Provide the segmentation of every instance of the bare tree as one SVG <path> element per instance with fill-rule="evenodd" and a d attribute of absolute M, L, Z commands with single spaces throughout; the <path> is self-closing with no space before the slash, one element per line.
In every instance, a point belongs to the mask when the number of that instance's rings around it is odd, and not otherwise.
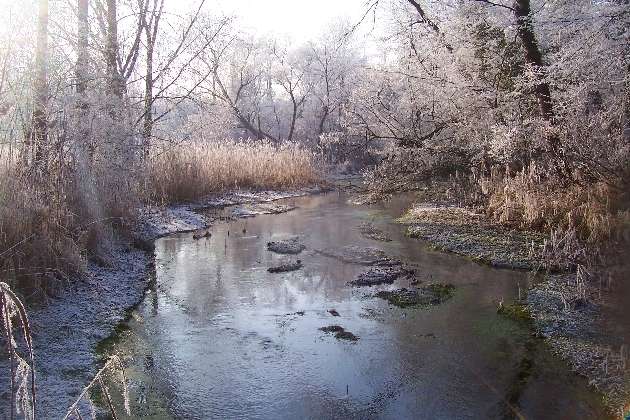
<path fill-rule="evenodd" d="M 117 98 L 122 99 L 124 91 L 124 80 L 118 68 L 119 58 L 118 27 L 117 12 L 117 4 L 116 0 L 106 0 L 106 4 L 107 8 L 106 12 L 107 32 L 105 51 L 105 59 L 107 68 L 108 84 L 108 92 Z"/>
<path fill-rule="evenodd" d="M 201 0 L 189 16 L 182 18 L 180 26 L 169 21 L 169 28 L 173 28 L 172 33 L 164 33 L 159 30 L 164 8 L 164 0 L 153 0 L 151 7 L 145 2 L 140 24 L 145 34 L 146 51 L 143 108 L 142 113 L 137 123 L 140 123 L 144 150 L 148 151 L 155 124 L 164 118 L 184 102 L 190 100 L 200 84 L 204 83 L 213 74 L 210 69 L 201 70 L 199 64 L 200 57 L 204 52 L 227 27 L 231 18 L 222 18 L 212 27 L 203 27 L 203 11 L 204 0 Z M 164 42 L 165 47 L 160 51 L 159 58 L 156 49 L 160 38 L 171 38 Z M 142 9 L 142 0 L 138 2 Z M 157 104 L 159 109 L 155 110 Z"/>
<path fill-rule="evenodd" d="M 164 0 L 154 0 L 149 18 L 147 19 L 146 13 L 142 13 L 141 24 L 144 30 L 146 42 L 146 57 L 145 66 L 146 66 L 144 103 L 142 132 L 145 152 L 148 152 L 149 143 L 154 123 L 152 110 L 154 99 L 153 95 L 154 81 L 153 67 L 154 61 L 154 50 L 158 35 L 159 23 L 162 15 L 164 4 Z M 142 0 L 138 1 L 142 9 Z M 146 1 L 148 6 L 149 0 Z"/>
<path fill-rule="evenodd" d="M 350 92 L 354 88 L 355 76 L 364 67 L 363 54 L 355 44 L 355 34 L 349 30 L 349 24 L 344 21 L 338 21 L 331 25 L 319 41 L 309 42 L 307 54 L 311 57 L 309 75 L 312 79 L 312 94 L 314 101 L 317 105 L 317 122 L 316 135 L 321 135 L 333 128 L 338 131 L 340 127 L 339 121 L 342 117 L 342 108 L 347 102 Z M 337 114 L 337 118 L 333 119 L 333 114 Z"/>
<path fill-rule="evenodd" d="M 76 83 L 76 93 L 81 96 L 84 95 L 87 89 L 87 75 L 89 60 L 88 45 L 89 35 L 89 22 L 88 18 L 89 12 L 89 0 L 77 0 L 77 57 L 75 73 Z M 82 103 L 80 107 L 84 107 L 85 105 L 83 100 L 79 99 Z"/>
<path fill-rule="evenodd" d="M 274 80 L 284 91 L 288 96 L 290 103 L 290 121 L 287 136 L 287 141 L 292 141 L 294 134 L 297 119 L 301 116 L 303 107 L 311 91 L 311 87 L 306 76 L 306 73 L 311 63 L 311 59 L 301 55 L 298 52 L 291 57 L 286 51 L 281 53 L 276 51 L 274 55 L 279 62 L 279 66 L 276 70 Z"/>
<path fill-rule="evenodd" d="M 265 98 L 270 96 L 271 82 L 267 73 L 269 53 L 267 47 L 262 43 L 251 38 L 241 38 L 232 34 L 228 34 L 218 42 L 209 45 L 202 57 L 203 62 L 212 73 L 211 83 L 204 86 L 204 90 L 209 92 L 212 98 L 227 108 L 243 129 L 258 140 L 268 139 L 278 143 L 278 138 L 270 133 L 271 125 L 261 116 L 262 112 L 261 105 Z"/>

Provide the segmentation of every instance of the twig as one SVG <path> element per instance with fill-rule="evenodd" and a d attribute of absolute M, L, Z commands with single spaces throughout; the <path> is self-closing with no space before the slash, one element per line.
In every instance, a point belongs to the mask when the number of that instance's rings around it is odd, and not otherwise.
<path fill-rule="evenodd" d="M 75 413 L 80 417 L 78 413 L 78 405 L 84 398 L 89 401 L 89 400 L 86 396 L 93 385 L 98 381 L 103 389 L 104 385 L 102 381 L 102 376 L 107 369 L 114 364 L 117 364 L 121 372 L 123 372 L 123 382 L 125 382 L 124 367 L 118 356 L 112 355 L 102 368 L 97 373 L 94 378 L 83 390 L 73 405 L 69 409 L 63 420 L 69 419 L 72 414 Z M 116 420 L 116 415 L 113 408 L 113 406 L 105 387 L 104 392 L 109 405 L 112 415 Z M 129 415 L 128 408 L 128 404 L 125 402 L 125 408 Z M 124 393 L 127 393 L 126 385 L 124 385 Z M 128 400 L 125 394 L 125 401 Z"/>

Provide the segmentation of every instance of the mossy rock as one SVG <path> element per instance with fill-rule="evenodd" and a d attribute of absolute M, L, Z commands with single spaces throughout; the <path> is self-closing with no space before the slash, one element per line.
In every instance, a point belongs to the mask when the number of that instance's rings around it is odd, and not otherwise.
<path fill-rule="evenodd" d="M 390 238 L 382 234 L 381 230 L 373 227 L 371 223 L 366 222 L 358 226 L 359 231 L 362 237 L 382 242 L 390 242 L 391 240 Z"/>
<path fill-rule="evenodd" d="M 324 332 L 336 333 L 337 332 L 343 332 L 344 330 L 344 328 L 338 325 L 329 325 L 331 326 L 323 327 L 322 327 L 318 329 Z"/>
<path fill-rule="evenodd" d="M 424 286 L 420 291 L 405 288 L 389 291 L 379 291 L 376 296 L 387 300 L 392 305 L 403 308 L 412 305 L 435 305 L 440 304 L 453 297 L 455 290 L 455 286 L 451 284 L 434 283 Z"/>
<path fill-rule="evenodd" d="M 286 240 L 268 242 L 267 245 L 268 250 L 278 253 L 283 254 L 298 254 L 302 252 L 306 247 L 306 246 L 298 242 L 298 238 L 291 239 L 284 239 Z"/>
<path fill-rule="evenodd" d="M 348 331 L 341 331 L 334 334 L 336 339 L 352 341 L 358 341 L 359 337 Z"/>
<path fill-rule="evenodd" d="M 411 271 L 401 268 L 372 268 L 358 276 L 357 280 L 348 283 L 355 286 L 370 286 L 382 284 L 392 284 L 398 277 L 411 274 Z"/>
<path fill-rule="evenodd" d="M 295 261 L 297 262 L 292 262 L 280 265 L 281 266 L 272 267 L 268 268 L 267 271 L 273 273 L 278 273 L 283 272 L 294 271 L 300 269 L 303 265 L 300 260 Z"/>
<path fill-rule="evenodd" d="M 432 283 L 422 287 L 422 291 L 433 293 L 435 302 L 431 303 L 441 303 L 453 297 L 456 289 L 456 286 L 452 284 L 436 283 Z"/>

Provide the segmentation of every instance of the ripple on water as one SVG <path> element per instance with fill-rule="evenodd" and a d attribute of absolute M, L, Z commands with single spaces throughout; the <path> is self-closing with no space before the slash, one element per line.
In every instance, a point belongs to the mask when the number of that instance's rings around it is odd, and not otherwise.
<path fill-rule="evenodd" d="M 164 263 L 157 267 L 158 292 L 141 306 L 147 343 L 153 358 L 150 376 L 175 418 L 198 419 L 216 418 L 253 419 L 479 418 L 504 419 L 504 400 L 518 378 L 512 368 L 523 360 L 523 339 L 530 336 L 525 326 L 498 317 L 492 298 L 516 299 L 519 287 L 532 283 L 525 273 L 490 269 L 453 256 L 426 252 L 424 244 L 404 236 L 404 228 L 392 221 L 398 215 L 377 206 L 349 206 L 344 195 L 333 194 L 290 201 L 300 208 L 284 214 L 247 219 L 247 235 L 226 235 L 235 224 L 217 223 L 212 230 L 212 236 L 202 243 L 195 241 L 188 234 L 163 238 L 156 243 L 157 258 Z M 456 283 L 456 298 L 430 308 L 396 308 L 372 296 L 379 291 L 410 287 L 410 280 L 401 275 L 393 284 L 357 287 L 347 284 L 367 269 L 360 265 L 393 264 L 393 255 L 413 261 L 420 287 L 430 283 Z M 294 272 L 268 273 L 266 268 L 278 265 L 283 257 L 267 250 L 267 243 L 297 237 L 310 250 L 299 255 L 305 267 Z M 524 413 L 535 412 L 531 388 L 541 389 L 560 400 L 577 394 L 573 383 L 546 388 L 549 382 L 531 374 L 520 391 L 521 398 L 513 403 Z M 357 226 L 371 219 L 370 226 L 385 233 L 393 242 L 379 242 L 363 237 Z M 355 342 L 340 340 L 319 329 L 335 324 L 361 338 Z M 560 365 L 548 369 L 558 377 L 567 368 Z M 548 415 L 559 418 L 564 414 L 552 406 Z"/>

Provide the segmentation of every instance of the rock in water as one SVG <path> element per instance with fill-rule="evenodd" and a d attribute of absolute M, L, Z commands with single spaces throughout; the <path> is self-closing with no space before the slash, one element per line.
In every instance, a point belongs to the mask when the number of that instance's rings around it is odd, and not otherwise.
<path fill-rule="evenodd" d="M 400 268 L 389 268 L 385 269 L 379 268 L 373 268 L 359 275 L 357 280 L 348 283 L 357 286 L 369 286 L 383 284 L 391 284 L 399 277 L 408 274 L 407 270 Z"/>
<path fill-rule="evenodd" d="M 306 246 L 298 242 L 298 238 L 294 238 L 292 239 L 287 239 L 275 242 L 268 242 L 267 245 L 268 250 L 278 253 L 285 254 L 298 254 L 304 250 Z"/>
<path fill-rule="evenodd" d="M 328 248 L 320 252 L 324 255 L 345 262 L 366 265 L 389 266 L 396 265 L 397 263 L 388 257 L 385 252 L 377 248 L 352 245 L 336 248 Z"/>
<path fill-rule="evenodd" d="M 275 273 L 293 271 L 300 269 L 302 266 L 301 260 L 297 260 L 297 261 L 293 263 L 293 262 L 285 264 L 280 265 L 280 266 L 268 268 L 267 272 Z"/>

